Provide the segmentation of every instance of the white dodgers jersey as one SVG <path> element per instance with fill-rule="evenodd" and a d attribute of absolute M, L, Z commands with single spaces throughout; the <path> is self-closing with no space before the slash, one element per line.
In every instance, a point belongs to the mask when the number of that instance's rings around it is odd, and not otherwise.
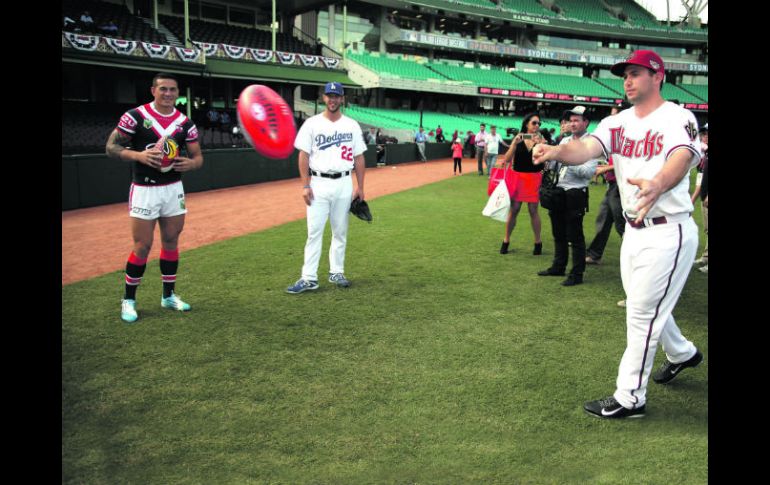
<path fill-rule="evenodd" d="M 322 113 L 307 119 L 301 127 L 296 137 L 294 147 L 309 154 L 309 163 L 310 169 L 320 172 L 342 172 L 352 170 L 354 166 L 354 157 L 364 153 L 366 149 L 360 126 L 356 121 L 343 115 L 335 122 L 330 121 Z"/>
<path fill-rule="evenodd" d="M 640 201 L 636 198 L 638 187 L 627 182 L 629 178 L 652 179 L 662 168 L 666 160 L 678 149 L 686 149 L 692 152 L 691 168 L 699 163 L 702 155 L 698 138 L 698 125 L 693 113 L 671 102 L 665 102 L 653 112 L 641 119 L 636 116 L 634 107 L 603 119 L 591 135 L 601 142 L 606 157 L 612 156 L 623 209 L 633 219 L 637 214 L 636 207 Z M 692 212 L 693 208 L 689 192 L 689 176 L 685 175 L 678 184 L 660 196 L 645 217 L 652 218 Z"/>

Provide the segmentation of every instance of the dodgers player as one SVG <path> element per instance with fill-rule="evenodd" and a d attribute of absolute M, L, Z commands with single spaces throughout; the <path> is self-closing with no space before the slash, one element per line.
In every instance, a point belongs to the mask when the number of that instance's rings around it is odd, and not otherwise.
<path fill-rule="evenodd" d="M 632 107 L 602 121 L 589 137 L 558 146 L 537 145 L 533 151 L 533 163 L 557 160 L 572 165 L 578 165 L 596 157 L 612 155 L 627 226 L 621 246 L 621 275 L 626 296 L 627 345 L 619 366 L 615 393 L 610 397 L 585 403 L 584 408 L 589 414 L 603 418 L 628 418 L 645 416 L 646 389 L 658 343 L 662 344 L 667 360 L 652 378 L 656 383 L 667 383 L 685 368 L 698 366 L 704 357 L 693 344 L 682 335 L 671 313 L 685 284 L 698 246 L 698 230 L 691 216 L 693 206 L 689 196 L 689 171 L 701 158 L 696 120 L 691 112 L 663 99 L 660 93 L 665 73 L 662 58 L 651 50 L 636 50 L 626 61 L 615 64 L 611 69 L 612 74 L 623 77 L 625 93 Z"/>
<path fill-rule="evenodd" d="M 340 108 L 344 100 L 344 91 L 341 83 L 332 82 L 325 84 L 324 99 L 326 106 L 324 112 L 307 119 L 300 129 L 295 140 L 295 146 L 299 151 L 299 171 L 303 186 L 302 196 L 307 206 L 307 218 L 308 236 L 304 252 L 304 264 L 300 279 L 285 291 L 295 294 L 318 289 L 317 272 L 321 254 L 323 234 L 327 219 L 331 220 L 332 238 L 329 255 L 330 263 L 330 281 L 340 287 L 350 287 L 350 282 L 344 277 L 344 264 L 347 234 L 351 201 L 357 197 L 364 201 L 365 152 L 366 148 L 359 123 L 341 114 Z M 351 174 L 354 170 L 357 181 L 357 188 L 353 188 Z"/>

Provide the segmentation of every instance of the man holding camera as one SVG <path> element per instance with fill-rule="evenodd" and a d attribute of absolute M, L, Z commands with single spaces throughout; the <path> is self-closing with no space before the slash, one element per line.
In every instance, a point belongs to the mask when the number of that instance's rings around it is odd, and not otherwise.
<path fill-rule="evenodd" d="M 550 162 L 549 169 L 559 170 L 559 180 L 557 186 L 559 195 L 556 204 L 549 210 L 555 247 L 554 258 L 550 268 L 537 273 L 541 276 L 564 276 L 568 260 L 568 250 L 570 243 L 572 248 L 572 268 L 566 280 L 560 283 L 564 286 L 573 286 L 582 283 L 586 264 L 585 257 L 586 246 L 583 230 L 583 218 L 588 205 L 588 185 L 596 170 L 598 159 L 593 159 L 582 165 L 564 165 L 557 161 Z M 573 140 L 579 140 L 589 135 L 586 131 L 589 123 L 585 106 L 577 106 L 569 111 L 569 129 L 572 135 L 562 139 L 560 145 L 566 144 Z"/>

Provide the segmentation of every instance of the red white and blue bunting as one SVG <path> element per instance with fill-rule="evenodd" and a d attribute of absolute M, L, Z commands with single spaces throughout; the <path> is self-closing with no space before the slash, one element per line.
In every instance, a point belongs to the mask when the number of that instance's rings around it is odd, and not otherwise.
<path fill-rule="evenodd" d="M 303 65 L 307 67 L 314 67 L 318 64 L 319 60 L 319 57 L 314 55 L 307 55 L 299 54 L 299 57 Z"/>
<path fill-rule="evenodd" d="M 334 58 L 322 57 L 321 59 L 323 63 L 327 68 L 331 69 L 335 69 L 339 66 L 340 59 Z"/>
<path fill-rule="evenodd" d="M 276 54 L 282 64 L 287 65 L 294 64 L 297 54 L 292 53 L 288 53 L 276 51 Z"/>
<path fill-rule="evenodd" d="M 250 48 L 250 52 L 254 60 L 258 62 L 263 63 L 267 62 L 273 59 L 274 55 L 274 52 L 270 50 L 256 49 Z"/>
<path fill-rule="evenodd" d="M 204 52 L 206 57 L 211 57 L 215 55 L 219 48 L 219 44 L 199 42 L 193 40 L 193 44 L 195 45 Z"/>
<path fill-rule="evenodd" d="M 166 59 L 170 50 L 171 46 L 167 45 L 161 45 L 144 42 L 141 43 L 145 51 L 150 57 L 155 58 Z"/>
<path fill-rule="evenodd" d="M 131 55 L 137 47 L 137 41 L 123 40 L 121 39 L 105 38 L 105 40 L 109 47 L 116 53 L 126 55 Z"/>
<path fill-rule="evenodd" d="M 199 49 L 175 47 L 175 50 L 179 59 L 188 62 L 195 62 L 199 59 L 201 52 Z"/>
<path fill-rule="evenodd" d="M 226 55 L 233 59 L 241 59 L 245 54 L 247 49 L 244 47 L 235 46 L 226 44 L 221 44 Z"/>
<path fill-rule="evenodd" d="M 79 50 L 90 51 L 95 51 L 99 43 L 99 36 L 79 35 L 68 32 L 63 33 L 71 45 L 75 48 Z"/>

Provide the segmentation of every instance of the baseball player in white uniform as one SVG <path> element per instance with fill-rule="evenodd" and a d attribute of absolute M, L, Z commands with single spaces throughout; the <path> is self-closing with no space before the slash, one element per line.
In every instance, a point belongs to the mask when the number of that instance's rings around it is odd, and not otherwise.
<path fill-rule="evenodd" d="M 536 165 L 554 159 L 574 166 L 601 156 L 613 156 L 622 205 L 627 223 L 621 249 L 621 276 L 627 299 L 626 303 L 627 345 L 619 366 L 615 393 L 607 398 L 585 403 L 584 409 L 590 414 L 602 418 L 628 418 L 645 416 L 646 390 L 658 343 L 662 344 L 667 360 L 652 378 L 660 384 L 669 382 L 685 368 L 698 366 L 704 357 L 693 344 L 682 335 L 671 313 L 687 280 L 698 245 L 698 230 L 691 216 L 693 206 L 689 196 L 689 170 L 701 160 L 697 122 L 692 112 L 663 99 L 660 93 L 665 75 L 663 60 L 652 50 L 636 50 L 628 59 L 613 66 L 610 72 L 624 78 L 624 90 L 632 107 L 602 121 L 589 137 L 560 146 L 537 145 L 533 151 L 533 161 Z"/>
<path fill-rule="evenodd" d="M 294 294 L 319 289 L 317 273 L 321 254 L 324 230 L 327 220 L 331 220 L 332 238 L 329 255 L 330 265 L 329 281 L 340 287 L 350 287 L 350 282 L 344 277 L 344 268 L 347 234 L 351 201 L 357 197 L 364 201 L 365 152 L 366 148 L 359 123 L 341 113 L 340 108 L 344 100 L 344 88 L 339 82 L 326 83 L 323 99 L 326 105 L 324 112 L 307 119 L 298 132 L 294 145 L 299 151 L 298 163 L 302 186 L 302 196 L 307 208 L 307 218 L 308 236 L 304 252 L 304 263 L 300 279 L 285 291 Z M 353 188 L 352 173 L 356 175 L 357 187 Z"/>

